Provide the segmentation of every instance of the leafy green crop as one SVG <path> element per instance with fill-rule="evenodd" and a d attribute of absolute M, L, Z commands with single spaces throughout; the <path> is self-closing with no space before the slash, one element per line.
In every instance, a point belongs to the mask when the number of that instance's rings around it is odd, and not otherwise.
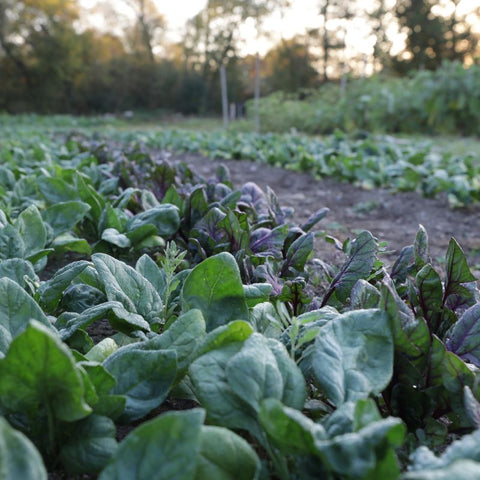
<path fill-rule="evenodd" d="M 268 478 L 346 480 L 456 478 L 477 478 L 480 465 L 478 434 L 480 426 L 480 290 L 459 244 L 451 239 L 442 271 L 429 259 L 427 231 L 421 226 L 412 244 L 404 248 L 391 269 L 382 260 L 382 245 L 366 230 L 341 245 L 345 260 L 338 265 L 324 265 L 324 275 L 318 278 L 311 267 L 316 225 L 329 213 L 321 207 L 305 223 L 296 226 L 292 210 L 281 207 L 273 191 L 264 192 L 252 182 L 235 189 L 225 168 L 219 168 L 214 178 L 205 181 L 186 165 L 172 165 L 137 147 L 116 154 L 110 145 L 70 141 L 61 146 L 50 143 L 25 148 L 9 146 L 0 173 L 0 431 L 0 477 L 44 480 L 52 472 L 73 476 L 88 475 L 104 480 L 117 478 L 254 479 Z M 343 138 L 336 137 L 338 150 L 346 149 Z M 340 168 L 355 172 L 348 160 Z M 410 165 L 422 166 L 418 156 Z M 297 148 L 298 138 L 287 148 Z"/>

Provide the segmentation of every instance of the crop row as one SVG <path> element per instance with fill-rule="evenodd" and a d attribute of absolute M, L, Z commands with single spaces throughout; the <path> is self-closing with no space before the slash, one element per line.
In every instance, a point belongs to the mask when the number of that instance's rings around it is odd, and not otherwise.
<path fill-rule="evenodd" d="M 4 148 L 0 182 L 0 470 L 7 479 L 45 479 L 48 472 L 64 470 L 70 475 L 92 474 L 103 480 L 122 478 L 153 479 L 314 479 L 411 479 L 474 478 L 480 476 L 480 332 L 480 292 L 459 245 L 453 238 L 446 253 L 445 274 L 438 274 L 428 255 L 428 237 L 423 227 L 390 269 L 381 261 L 381 246 L 367 230 L 338 246 L 344 252 L 345 262 L 336 267 L 314 258 L 313 246 L 316 226 L 328 212 L 322 207 L 300 226 L 294 223 L 294 212 L 280 206 L 275 194 L 250 183 L 235 189 L 224 166 L 210 179 L 201 178 L 185 164 L 174 166 L 148 150 L 69 140 L 66 144 L 25 149 L 20 146 Z M 182 401 L 179 412 L 168 408 Z M 125 439 L 118 433 L 128 429 Z"/>

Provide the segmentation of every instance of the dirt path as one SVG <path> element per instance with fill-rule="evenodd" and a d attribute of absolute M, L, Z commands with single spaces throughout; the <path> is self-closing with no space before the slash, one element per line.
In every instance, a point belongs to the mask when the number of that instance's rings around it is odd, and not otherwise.
<path fill-rule="evenodd" d="M 425 227 L 429 235 L 430 255 L 435 263 L 441 264 L 446 252 L 450 238 L 455 237 L 466 253 L 477 277 L 480 278 L 480 204 L 463 209 L 450 209 L 445 197 L 426 199 L 416 192 L 391 193 L 384 189 L 367 191 L 345 183 L 336 182 L 329 179 L 317 180 L 308 175 L 246 161 L 211 160 L 198 155 L 174 155 L 171 160 L 181 160 L 190 164 L 193 170 L 206 177 L 211 176 L 219 164 L 224 164 L 229 168 L 234 186 L 240 186 L 252 180 L 265 190 L 267 184 L 277 195 L 282 206 L 290 206 L 295 208 L 295 217 L 299 223 L 319 208 L 328 207 L 330 211 L 326 218 L 319 224 L 326 232 L 342 241 L 346 238 L 354 236 L 361 230 L 368 230 L 381 241 L 386 241 L 390 252 L 384 256 L 387 262 L 393 262 L 402 248 L 413 243 L 419 223 Z M 338 254 L 331 245 L 318 238 L 316 248 L 319 258 L 334 262 Z"/>

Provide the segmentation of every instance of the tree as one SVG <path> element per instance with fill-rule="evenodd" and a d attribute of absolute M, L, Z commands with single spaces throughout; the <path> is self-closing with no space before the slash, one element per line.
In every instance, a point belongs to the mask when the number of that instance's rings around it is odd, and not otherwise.
<path fill-rule="evenodd" d="M 209 103 L 210 93 L 218 75 L 219 68 L 223 65 L 227 67 L 235 64 L 238 58 L 238 50 L 240 39 L 240 26 L 249 19 L 253 19 L 258 33 L 261 28 L 262 21 L 267 14 L 286 3 L 285 0 L 280 1 L 270 0 L 208 0 L 205 8 L 187 22 L 186 30 L 183 41 L 186 68 L 199 72 L 205 83 L 202 105 L 203 111 L 208 111 L 210 107 Z"/>
<path fill-rule="evenodd" d="M 135 16 L 135 22 L 126 34 L 133 52 L 146 55 L 149 61 L 153 63 L 155 61 L 154 48 L 160 41 L 166 25 L 165 19 L 158 11 L 152 0 L 124 0 L 127 5 L 131 8 Z"/>
<path fill-rule="evenodd" d="M 322 18 L 322 25 L 317 29 L 312 30 L 309 32 L 311 36 L 319 40 L 322 52 L 321 56 L 322 60 L 321 69 L 324 83 L 329 80 L 330 70 L 336 69 L 339 75 L 341 70 L 338 65 L 334 66 L 332 63 L 333 52 L 341 50 L 345 48 L 345 39 L 348 23 L 353 17 L 352 2 L 348 0 L 320 0 L 318 4 L 319 8 L 319 12 Z M 338 60 L 337 65 L 343 62 Z"/>
<path fill-rule="evenodd" d="M 266 54 L 264 62 L 267 73 L 267 79 L 266 79 L 268 90 L 273 91 L 296 92 L 303 88 L 314 88 L 318 82 L 318 73 L 312 65 L 312 56 L 309 48 L 307 39 L 305 37 L 297 36 L 287 40 L 283 40 Z"/>
<path fill-rule="evenodd" d="M 383 68 L 391 66 L 391 59 L 390 50 L 392 46 L 392 42 L 387 34 L 387 28 L 392 20 L 392 16 L 386 4 L 386 0 L 377 0 L 374 9 L 366 13 L 372 25 L 372 32 L 375 38 L 375 42 L 373 48 L 373 70 L 378 71 Z"/>
<path fill-rule="evenodd" d="M 478 44 L 478 37 L 474 34 L 466 16 L 462 17 L 458 15 L 458 6 L 461 0 L 448 0 L 452 13 L 447 14 L 448 9 L 438 10 L 437 3 L 432 0 L 402 0 L 397 3 L 395 12 L 401 27 L 407 37 L 405 50 L 395 60 L 395 68 L 401 72 L 411 69 L 428 69 L 433 70 L 439 67 L 444 60 L 457 60 L 463 63 L 468 57 L 473 55 Z"/>

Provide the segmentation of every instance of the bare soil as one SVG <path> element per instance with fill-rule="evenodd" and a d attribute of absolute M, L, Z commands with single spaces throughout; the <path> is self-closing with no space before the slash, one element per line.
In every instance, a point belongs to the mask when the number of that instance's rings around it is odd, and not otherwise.
<path fill-rule="evenodd" d="M 268 186 L 277 194 L 280 205 L 295 208 L 295 223 L 299 224 L 317 210 L 327 206 L 330 210 L 327 216 L 317 227 L 342 241 L 348 237 L 353 238 L 362 230 L 369 230 L 377 239 L 388 243 L 387 250 L 383 257 L 387 263 L 393 263 L 403 247 L 413 243 L 420 224 L 426 228 L 429 236 L 430 255 L 434 263 L 441 267 L 445 256 L 450 238 L 454 237 L 464 250 L 475 275 L 480 278 L 480 204 L 460 209 L 451 209 L 445 195 L 432 199 L 423 197 L 417 192 L 394 193 L 385 189 L 365 190 L 348 183 L 343 183 L 326 178 L 319 180 L 308 174 L 294 172 L 279 168 L 247 161 L 229 160 L 212 160 L 199 155 L 172 155 L 170 160 L 174 162 L 184 161 L 196 172 L 205 177 L 212 176 L 220 163 L 227 166 L 231 174 L 232 181 L 237 188 L 251 180 L 264 189 Z M 316 252 L 318 257 L 330 263 L 336 263 L 345 257 L 331 245 L 320 238 L 316 241 Z"/>

